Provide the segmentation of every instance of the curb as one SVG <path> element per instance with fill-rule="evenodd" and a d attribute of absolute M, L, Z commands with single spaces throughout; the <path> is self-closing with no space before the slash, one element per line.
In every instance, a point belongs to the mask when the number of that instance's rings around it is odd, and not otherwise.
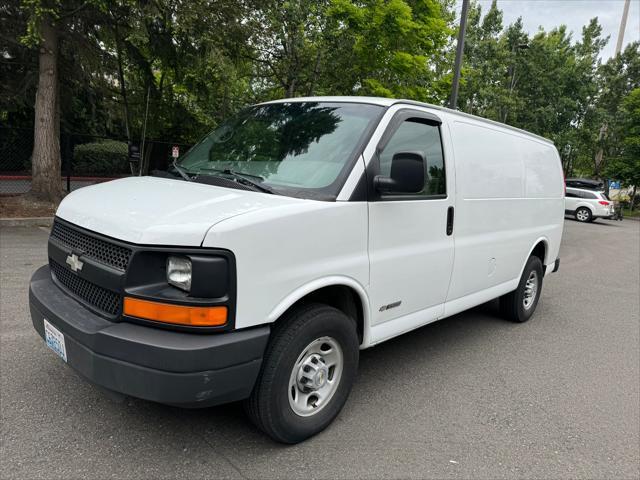
<path fill-rule="evenodd" d="M 53 217 L 34 217 L 20 218 L 0 218 L 0 227 L 36 227 L 40 226 L 47 227 L 51 227 L 53 222 Z"/>

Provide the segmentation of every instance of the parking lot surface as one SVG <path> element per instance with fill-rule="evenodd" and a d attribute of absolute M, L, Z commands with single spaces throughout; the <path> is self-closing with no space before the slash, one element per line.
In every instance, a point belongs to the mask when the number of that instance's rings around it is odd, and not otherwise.
<path fill-rule="evenodd" d="M 560 272 L 547 277 L 536 315 L 528 324 L 514 325 L 497 318 L 495 302 L 420 329 L 361 353 L 359 378 L 344 411 L 325 432 L 297 446 L 277 445 L 254 429 L 237 404 L 202 410 L 183 410 L 132 399 L 117 401 L 80 378 L 46 347 L 32 327 L 27 302 L 28 279 L 35 269 L 46 262 L 47 231 L 41 228 L 4 228 L 1 233 L 0 362 L 1 478 L 341 478 L 638 478 L 640 474 L 640 221 L 580 223 L 567 219 L 562 247 Z"/>

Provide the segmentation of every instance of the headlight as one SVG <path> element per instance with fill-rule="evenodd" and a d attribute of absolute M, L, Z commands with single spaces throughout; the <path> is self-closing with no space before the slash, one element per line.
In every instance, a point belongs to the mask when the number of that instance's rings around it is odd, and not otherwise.
<path fill-rule="evenodd" d="M 169 284 L 188 292 L 191 290 L 192 276 L 192 266 L 191 261 L 188 257 L 173 256 L 169 256 L 167 260 L 167 281 Z"/>

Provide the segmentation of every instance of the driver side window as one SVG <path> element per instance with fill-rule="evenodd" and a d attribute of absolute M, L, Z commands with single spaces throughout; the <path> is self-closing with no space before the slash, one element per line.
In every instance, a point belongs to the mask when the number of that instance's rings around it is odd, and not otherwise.
<path fill-rule="evenodd" d="M 380 175 L 390 176 L 392 158 L 394 154 L 401 152 L 419 152 L 423 154 L 427 163 L 424 189 L 417 194 L 425 197 L 446 195 L 446 180 L 442 147 L 439 128 L 437 125 L 430 124 L 419 118 L 410 118 L 402 122 L 379 155 L 380 169 Z"/>

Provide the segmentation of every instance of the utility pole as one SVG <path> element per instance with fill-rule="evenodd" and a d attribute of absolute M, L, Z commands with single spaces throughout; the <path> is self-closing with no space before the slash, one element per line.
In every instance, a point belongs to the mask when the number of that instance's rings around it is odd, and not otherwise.
<path fill-rule="evenodd" d="M 622 47 L 626 26 L 630 4 L 630 0 L 626 0 L 624 6 L 620 24 L 618 37 L 615 51 L 614 58 L 620 54 Z M 601 146 L 598 150 L 594 159 L 594 169 L 597 176 L 600 176 L 600 169 L 603 159 L 603 149 Z M 601 142 L 606 135 L 608 127 L 606 121 L 602 126 L 599 133 L 598 141 Z M 606 182 L 605 189 L 608 194 L 608 182 Z"/>
<path fill-rule="evenodd" d="M 628 15 L 629 10 L 630 6 L 630 0 L 626 0 L 624 5 L 623 12 L 620 25 L 616 48 L 615 53 L 616 57 L 620 53 L 625 32 Z"/>
<path fill-rule="evenodd" d="M 457 101 L 463 53 L 466 27 L 469 5 L 469 0 L 463 0 L 461 14 L 459 33 L 457 43 L 452 89 L 449 105 L 451 109 L 457 109 Z"/>

